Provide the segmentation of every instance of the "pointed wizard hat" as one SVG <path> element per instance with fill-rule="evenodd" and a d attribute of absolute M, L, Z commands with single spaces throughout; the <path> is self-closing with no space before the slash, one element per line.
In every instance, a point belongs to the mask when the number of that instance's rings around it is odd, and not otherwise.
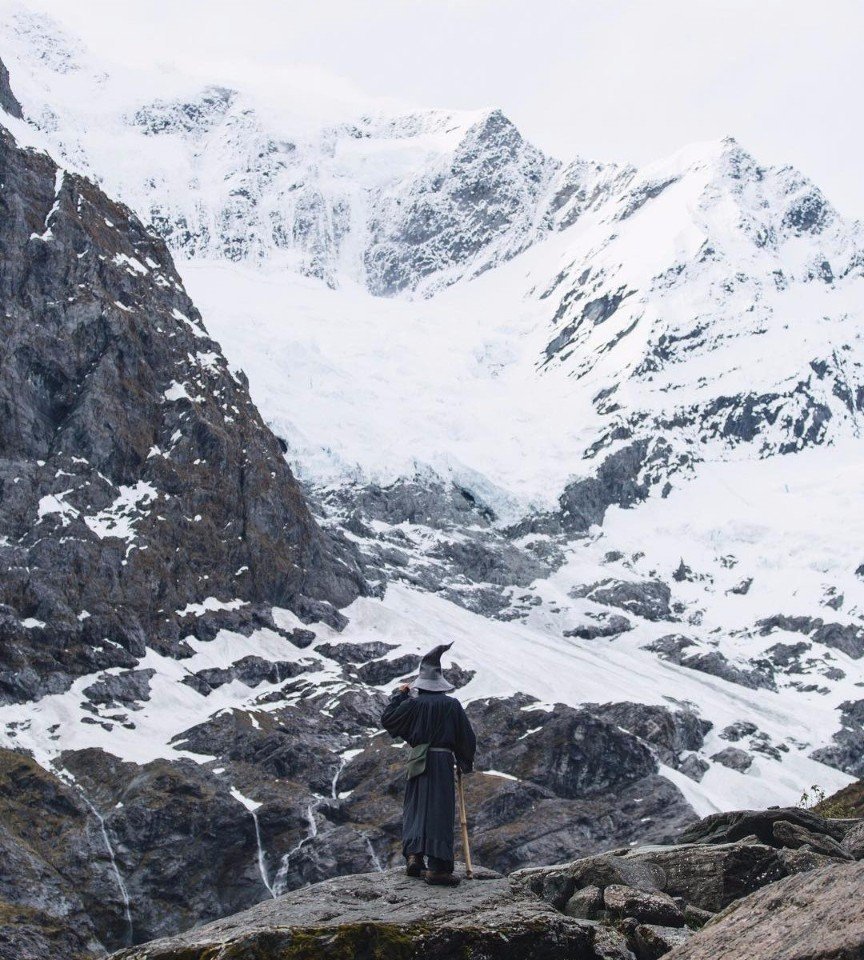
<path fill-rule="evenodd" d="M 441 663 L 441 655 L 452 647 L 452 643 L 437 646 L 423 656 L 420 662 L 418 675 L 411 686 L 416 689 L 437 692 L 449 692 L 455 687 L 444 678 Z"/>

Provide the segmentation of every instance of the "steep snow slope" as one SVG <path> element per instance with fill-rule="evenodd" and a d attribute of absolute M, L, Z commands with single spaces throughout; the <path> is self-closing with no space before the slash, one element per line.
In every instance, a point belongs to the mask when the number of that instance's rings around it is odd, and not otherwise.
<path fill-rule="evenodd" d="M 842 219 L 814 187 L 793 171 L 761 169 L 733 140 L 702 145 L 634 177 L 628 190 L 612 195 L 567 230 L 543 241 L 493 272 L 443 291 L 430 301 L 380 300 L 355 287 L 333 293 L 273 268 L 263 271 L 195 261 L 184 267 L 190 284 L 233 360 L 249 372 L 259 401 L 310 482 L 333 482 L 345 477 L 386 482 L 425 467 L 454 478 L 503 514 L 552 507 L 568 482 L 591 471 L 612 450 L 644 439 L 656 450 L 647 477 L 656 484 L 705 460 L 763 457 L 859 435 L 864 383 L 860 304 L 864 282 L 861 228 Z M 311 382 L 319 401 L 313 406 L 300 401 Z"/>
<path fill-rule="evenodd" d="M 387 660 L 425 652 L 442 636 L 455 641 L 453 652 L 461 666 L 477 674 L 459 693 L 463 703 L 488 697 L 509 697 L 516 689 L 538 698 L 542 704 L 600 702 L 614 699 L 665 706 L 695 706 L 716 728 L 705 744 L 706 755 L 729 745 L 717 733 L 740 721 L 753 721 L 779 754 L 760 753 L 747 775 L 714 763 L 699 784 L 670 768 L 663 769 L 700 814 L 738 806 L 797 803 L 804 788 L 815 782 L 832 791 L 851 781 L 850 777 L 807 758 L 802 746 L 821 746 L 828 738 L 813 731 L 830 727 L 832 703 L 817 695 L 801 697 L 794 689 L 779 692 L 743 690 L 721 679 L 664 662 L 638 647 L 653 631 L 640 630 L 621 643 L 563 638 L 547 624 L 500 623 L 474 614 L 440 598 L 395 584 L 384 601 L 364 598 L 346 610 L 351 623 L 342 634 L 316 624 L 317 643 L 387 643 Z M 144 765 L 158 758 L 187 757 L 203 763 L 216 758 L 189 752 L 179 735 L 221 712 L 253 711 L 252 716 L 283 709 L 319 686 L 337 703 L 345 681 L 336 663 L 325 655 L 322 669 L 304 674 L 304 685 L 286 698 L 267 696 L 285 686 L 285 681 L 262 681 L 252 693 L 247 684 L 235 679 L 204 698 L 181 680 L 198 670 L 229 666 L 252 654 L 276 661 L 299 662 L 321 652 L 301 652 L 283 637 L 267 630 L 245 637 L 225 630 L 214 641 L 189 640 L 195 654 L 181 663 L 151 650 L 136 668 L 154 671 L 147 700 L 138 704 L 127 725 L 81 724 L 81 717 L 93 717 L 93 709 L 83 692 L 95 678 L 81 679 L 68 692 L 46 697 L 32 707 L 0 707 L 0 723 L 6 730 L 14 720 L 21 731 L 7 743 L 30 750 L 45 767 L 65 751 L 99 747 L 123 759 Z M 276 621 L 284 630 L 303 626 L 288 611 L 276 611 Z M 849 681 L 837 694 L 848 695 L 852 685 Z"/>

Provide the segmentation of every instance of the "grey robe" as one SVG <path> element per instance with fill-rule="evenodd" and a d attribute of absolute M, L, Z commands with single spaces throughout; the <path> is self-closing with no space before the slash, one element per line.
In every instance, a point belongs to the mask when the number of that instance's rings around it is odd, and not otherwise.
<path fill-rule="evenodd" d="M 406 781 L 403 816 L 403 852 L 405 856 L 418 853 L 448 861 L 454 861 L 454 832 L 455 804 L 453 758 L 449 753 L 433 751 L 428 754 L 425 773 Z M 477 739 L 459 701 L 442 693 L 421 692 L 416 697 L 396 692 L 382 714 L 382 726 L 392 737 L 404 739 L 412 747 L 423 742 L 452 750 L 463 773 L 472 770 Z"/>

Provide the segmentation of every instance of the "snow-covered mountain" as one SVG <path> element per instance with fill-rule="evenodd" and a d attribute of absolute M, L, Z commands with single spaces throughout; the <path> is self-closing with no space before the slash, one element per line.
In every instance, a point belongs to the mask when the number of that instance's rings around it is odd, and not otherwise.
<path fill-rule="evenodd" d="M 218 397 L 244 385 L 304 486 L 320 523 L 357 548 L 369 591 L 322 623 L 273 587 L 254 595 L 237 580 L 246 563 L 183 582 L 168 645 L 143 632 L 141 647 L 101 660 L 88 655 L 61 683 L 32 685 L 0 707 L 0 742 L 40 765 L 9 774 L 75 808 L 69 836 L 88 835 L 104 861 L 80 911 L 95 936 L 112 945 L 178 929 L 304 882 L 386 863 L 396 848 L 399 757 L 374 734 L 382 696 L 428 646 L 454 638 L 455 679 L 486 744 L 472 798 L 479 855 L 502 868 L 663 836 L 690 815 L 750 804 L 793 803 L 814 783 L 829 791 L 864 773 L 864 515 L 859 507 L 862 470 L 864 234 L 795 169 L 764 167 L 733 139 L 697 145 L 643 168 L 547 157 L 496 110 L 467 113 L 301 101 L 284 86 L 265 91 L 101 63 L 72 37 L 18 3 L 2 4 L 1 121 L 19 141 L 41 148 L 131 207 L 165 239 L 186 288 L 236 375 L 231 379 L 213 344 L 213 368 L 201 374 L 179 340 L 159 348 L 160 361 L 178 367 L 170 399 Z M 140 285 L 144 338 L 165 335 L 154 278 L 122 259 L 102 278 L 104 297 Z M 9 621 L 32 649 L 55 618 L 13 603 Z M 198 822 L 218 822 L 224 843 L 205 846 L 220 880 L 196 871 Z M 170 468 L 175 448 L 159 443 L 159 465 L 122 478 L 125 490 Z M 102 503 L 44 512 L 63 527 L 115 502 Z M 69 875 L 73 857 L 42 850 L 39 870 Z M 41 507 L 15 529 L 0 536 L 40 540 Z M 177 823 L 156 824 L 151 810 L 182 794 Z M 66 505 L 66 464 L 46 468 Z M 101 237 L 109 261 L 126 241 Z M 182 870 L 189 884 L 179 899 L 172 877 Z M 76 790 L 100 812 L 94 825 Z"/>

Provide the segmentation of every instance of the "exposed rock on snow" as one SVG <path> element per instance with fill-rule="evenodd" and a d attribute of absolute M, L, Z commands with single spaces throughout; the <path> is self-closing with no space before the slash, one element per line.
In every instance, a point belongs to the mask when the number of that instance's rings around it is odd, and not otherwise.
<path fill-rule="evenodd" d="M 857 777 L 864 777 L 864 700 L 843 702 L 840 706 L 841 720 L 841 729 L 833 735 L 834 745 L 823 747 L 813 753 L 814 758 L 843 770 Z"/>
<path fill-rule="evenodd" d="M 20 119 L 22 116 L 21 106 L 11 89 L 8 70 L 4 63 L 0 59 L 0 108 L 13 117 Z"/>
<path fill-rule="evenodd" d="M 605 605 L 615 606 L 651 621 L 671 619 L 670 602 L 670 587 L 661 581 L 629 582 L 608 579 L 591 585 L 574 589 L 571 594 L 575 597 L 583 597 Z"/>
<path fill-rule="evenodd" d="M 480 771 L 466 781 L 478 859 L 502 870 L 618 849 L 617 855 L 546 875 L 556 908 L 605 920 L 604 890 L 635 904 L 665 891 L 679 912 L 625 914 L 614 932 L 532 907 L 514 919 L 496 905 L 472 942 L 458 899 L 440 950 L 477 946 L 519 960 L 513 945 L 598 956 L 658 956 L 686 932 L 656 920 L 698 924 L 755 884 L 850 855 L 841 832 L 784 809 L 729 842 L 624 854 L 637 843 L 667 843 L 699 814 L 741 804 L 794 803 L 808 784 L 837 788 L 861 771 L 862 593 L 859 423 L 864 403 L 861 325 L 862 233 L 794 170 L 763 167 L 733 140 L 695 146 L 644 170 L 544 157 L 499 113 L 416 112 L 301 122 L 242 90 L 108 69 L 30 10 L 0 16 L 27 122 L 8 116 L 16 138 L 48 147 L 69 170 L 2 139 L 4 304 L 5 466 L 0 466 L 1 663 L 2 741 L 40 760 L 11 759 L 3 774 L 10 911 L 33 911 L 32 935 L 70 948 L 45 917 L 73 921 L 89 944 L 113 946 L 186 928 L 291 889 L 351 872 L 377 871 L 372 880 L 327 887 L 339 898 L 408 895 L 386 868 L 397 862 L 404 752 L 374 734 L 387 686 L 411 673 L 425 647 L 456 637 L 451 675 L 481 736 Z M 83 170 L 151 221 L 161 241 L 79 175 Z M 30 806 L 46 807 L 56 850 L 27 818 Z M 273 904 L 262 913 L 265 933 L 238 934 L 251 951 L 272 935 Z M 207 315 L 207 327 L 185 293 L 167 247 Z M 317 526 L 285 461 L 307 482 Z M 0 107 L 19 112 L 2 70 Z M 556 942 L 537 941 L 536 917 Z"/>

